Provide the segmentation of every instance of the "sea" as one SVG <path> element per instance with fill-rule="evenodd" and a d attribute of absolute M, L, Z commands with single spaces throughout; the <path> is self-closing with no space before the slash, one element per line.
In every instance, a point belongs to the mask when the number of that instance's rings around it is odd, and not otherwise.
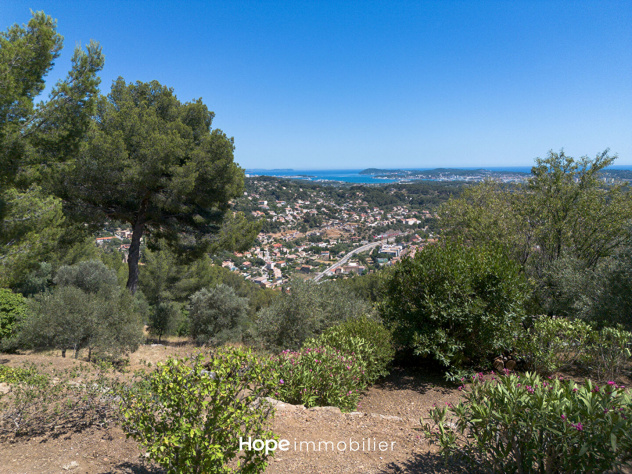
<path fill-rule="evenodd" d="M 371 175 L 364 175 L 358 174 L 364 169 L 332 169 L 310 170 L 284 169 L 246 169 L 245 171 L 247 176 L 269 176 L 293 179 L 300 179 L 309 181 L 325 183 L 330 182 L 340 182 L 364 184 L 381 184 L 398 182 L 401 180 L 377 178 Z M 491 167 L 479 166 L 477 167 L 455 167 L 451 169 L 469 170 L 486 169 L 492 171 L 522 173 L 530 174 L 532 166 Z M 615 169 L 632 170 L 632 165 L 615 165 L 607 169 Z M 397 168 L 401 169 L 419 171 L 435 169 L 436 168 Z M 378 168 L 381 169 L 390 169 L 388 168 Z"/>

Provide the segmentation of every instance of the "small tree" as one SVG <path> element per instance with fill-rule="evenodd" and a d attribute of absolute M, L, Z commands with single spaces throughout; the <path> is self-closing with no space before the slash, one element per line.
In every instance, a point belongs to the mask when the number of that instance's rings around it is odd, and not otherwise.
<path fill-rule="evenodd" d="M 190 297 L 189 312 L 191 336 L 199 343 L 209 343 L 215 345 L 219 345 L 226 342 L 234 342 L 241 341 L 243 332 L 248 322 L 248 300 L 237 296 L 232 288 L 223 284 L 214 287 L 200 290 Z"/>
<path fill-rule="evenodd" d="M 149 329 L 150 334 L 158 336 L 158 342 L 161 343 L 161 336 L 172 333 L 178 328 L 178 325 L 181 321 L 181 315 L 180 304 L 173 302 L 160 302 L 150 310 L 148 330 Z"/>

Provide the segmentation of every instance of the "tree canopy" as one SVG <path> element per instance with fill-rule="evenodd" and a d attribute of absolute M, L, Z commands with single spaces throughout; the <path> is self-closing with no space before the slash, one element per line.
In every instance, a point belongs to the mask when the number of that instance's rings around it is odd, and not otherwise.
<path fill-rule="evenodd" d="M 66 223 L 62 215 L 61 202 L 49 194 L 52 183 L 76 154 L 90 124 L 100 81 L 97 75 L 103 65 L 103 57 L 99 44 L 91 41 L 85 50 L 76 47 L 72 62 L 72 67 L 66 78 L 58 82 L 52 89 L 48 100 L 34 103 L 45 87 L 45 77 L 51 70 L 62 49 L 63 37 L 56 32 L 56 21 L 42 12 L 35 12 L 27 25 L 13 25 L 5 32 L 0 32 L 0 284 L 13 286 L 21 276 L 59 245 Z"/>
<path fill-rule="evenodd" d="M 242 193 L 244 171 L 233 161 L 233 141 L 220 130 L 210 128 L 214 115 L 200 99 L 182 104 L 171 89 L 156 82 L 127 84 L 120 77 L 113 84 L 110 94 L 99 102 L 94 123 L 89 132 L 87 143 L 63 185 L 62 196 L 68 204 L 68 210 L 81 219 L 101 224 L 108 218 L 130 223 L 133 231 L 128 257 L 129 269 L 128 288 L 134 293 L 138 283 L 138 267 L 141 237 L 145 235 L 155 242 L 159 239 L 192 256 L 198 256 L 222 237 L 222 225 L 227 222 L 247 225 L 239 216 L 231 218 L 229 201 Z"/>
<path fill-rule="evenodd" d="M 537 158 L 527 185 L 510 186 L 488 181 L 467 189 L 461 196 L 446 203 L 441 210 L 442 225 L 447 236 L 462 237 L 470 243 L 481 244 L 492 242 L 502 247 L 520 263 L 528 276 L 536 280 L 540 288 L 536 293 L 536 311 L 547 310 L 547 304 L 542 300 L 552 297 L 551 287 L 560 284 L 559 278 L 550 278 L 554 274 L 559 275 L 565 261 L 582 272 L 596 270 L 603 260 L 613 257 L 623 248 L 628 240 L 632 218 L 632 201 L 628 186 L 623 184 L 604 184 L 600 172 L 615 161 L 616 156 L 610 157 L 607 150 L 592 159 L 585 157 L 576 160 L 562 152 L 550 152 L 546 159 Z"/>

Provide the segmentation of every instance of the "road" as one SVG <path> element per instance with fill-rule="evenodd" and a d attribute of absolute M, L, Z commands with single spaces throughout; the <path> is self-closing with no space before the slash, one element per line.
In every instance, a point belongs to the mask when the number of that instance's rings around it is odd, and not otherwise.
<path fill-rule="evenodd" d="M 317 282 L 329 272 L 331 272 L 340 266 L 345 264 L 353 255 L 369 250 L 377 246 L 380 246 L 388 242 L 386 239 L 381 241 L 375 242 L 363 245 L 346 254 L 343 258 L 336 263 L 317 275 L 314 279 L 315 282 Z"/>

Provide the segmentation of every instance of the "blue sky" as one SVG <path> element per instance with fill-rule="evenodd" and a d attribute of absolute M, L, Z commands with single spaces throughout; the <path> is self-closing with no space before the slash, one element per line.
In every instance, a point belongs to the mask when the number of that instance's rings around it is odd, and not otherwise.
<path fill-rule="evenodd" d="M 73 46 L 94 39 L 101 42 L 106 58 L 101 91 L 107 92 L 114 78 L 122 75 L 128 82 L 156 80 L 173 88 L 183 102 L 200 97 L 216 114 L 214 125 L 236 139 L 235 160 L 246 168 L 329 168 L 471 166 L 530 166 L 534 158 L 562 148 L 571 156 L 594 155 L 608 147 L 619 156 L 618 165 L 632 164 L 632 1 L 381 1 L 219 1 L 0 1 L 0 29 L 29 20 L 29 9 L 43 10 L 58 20 L 58 30 L 65 38 L 65 48 L 49 80 L 54 81 L 68 72 Z"/>

